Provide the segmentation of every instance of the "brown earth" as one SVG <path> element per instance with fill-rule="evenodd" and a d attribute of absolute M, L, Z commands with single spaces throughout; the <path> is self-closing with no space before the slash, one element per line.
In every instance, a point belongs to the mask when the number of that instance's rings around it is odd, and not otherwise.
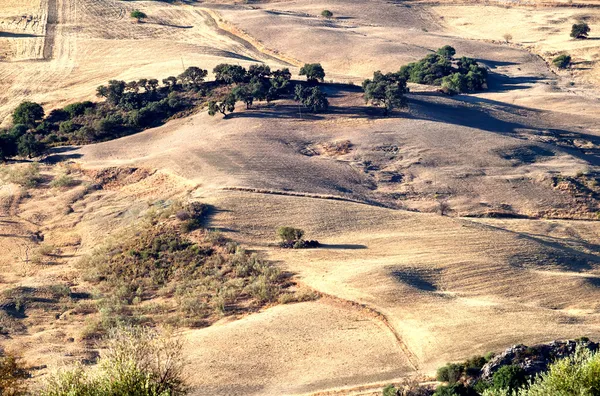
<path fill-rule="evenodd" d="M 210 70 L 221 61 L 244 65 L 265 61 L 274 68 L 290 67 L 294 74 L 304 62 L 321 62 L 333 84 L 325 85 L 332 111 L 323 115 L 307 115 L 293 102 L 281 101 L 247 110 L 240 108 L 226 119 L 201 113 L 119 140 L 54 152 L 54 159 L 69 159 L 81 166 L 81 181 L 105 184 L 106 188 L 81 195 L 82 185 L 65 191 L 48 188 L 30 189 L 29 196 L 13 184 L 2 185 L 0 236 L 1 289 L 69 282 L 77 289 L 76 258 L 142 215 L 157 201 L 183 197 L 208 203 L 218 209 L 208 225 L 259 252 L 324 296 L 317 301 L 275 306 L 261 312 L 182 333 L 189 344 L 189 377 L 196 394 L 369 394 L 386 382 L 412 375 L 427 376 L 444 363 L 518 343 L 533 344 L 558 338 L 599 337 L 599 189 L 600 141 L 595 32 L 598 8 L 501 6 L 453 2 L 420 2 L 288 0 L 242 4 L 224 1 L 183 4 L 105 0 L 52 0 L 48 3 L 10 1 L 0 5 L 0 115 L 8 126 L 12 109 L 24 99 L 42 102 L 47 110 L 75 101 L 93 98 L 94 87 L 110 79 L 161 78 L 180 73 L 183 66 L 197 65 Z M 475 57 L 490 69 L 489 89 L 483 93 L 446 97 L 429 87 L 412 86 L 408 109 L 386 119 L 365 104 L 356 85 L 375 70 L 393 71 L 447 43 L 455 47 L 459 55 Z M 91 350 L 76 337 L 85 318 L 54 319 L 41 311 L 25 319 L 26 333 L 0 342 L 23 352 L 29 364 L 56 367 L 60 362 L 87 359 Z M 297 226 L 326 246 L 313 250 L 283 250 L 275 247 L 274 229 L 283 225 Z M 62 248 L 54 263 L 31 263 L 25 251 L 40 248 L 30 237 L 41 230 L 47 243 Z M 570 24 L 582 18 L 592 27 L 591 40 L 575 41 L 568 37 Z M 556 72 L 546 62 L 563 50 L 574 55 L 574 69 Z M 134 6 L 150 15 L 145 23 L 137 24 L 127 16 Z M 449 205 L 449 217 L 436 214 L 442 201 Z M 335 14 L 331 21 L 318 16 L 325 7 Z M 513 34 L 512 43 L 501 43 L 504 32 Z M 54 166 L 43 170 L 50 177 L 60 171 Z"/>

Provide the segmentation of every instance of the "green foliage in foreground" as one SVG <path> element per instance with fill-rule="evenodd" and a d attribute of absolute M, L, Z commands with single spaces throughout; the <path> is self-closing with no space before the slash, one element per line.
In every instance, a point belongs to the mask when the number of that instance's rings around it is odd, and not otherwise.
<path fill-rule="evenodd" d="M 495 389 L 490 389 L 483 392 L 483 396 L 549 396 L 547 395 L 568 396 L 574 395 L 581 396 L 595 396 L 600 394 L 600 352 L 593 352 L 583 347 L 578 347 L 575 353 L 571 356 L 562 359 L 550 365 L 548 371 L 538 376 L 523 387 L 513 391 L 507 388 Z"/>
<path fill-rule="evenodd" d="M 60 371 L 47 379 L 39 395 L 44 396 L 176 396 L 187 394 L 188 389 L 183 379 L 183 369 L 185 365 L 182 355 L 183 344 L 179 340 L 169 337 L 161 336 L 153 330 L 142 328 L 129 327 L 112 330 L 106 342 L 107 346 L 102 353 L 97 367 L 91 369 L 78 366 L 72 369 Z"/>

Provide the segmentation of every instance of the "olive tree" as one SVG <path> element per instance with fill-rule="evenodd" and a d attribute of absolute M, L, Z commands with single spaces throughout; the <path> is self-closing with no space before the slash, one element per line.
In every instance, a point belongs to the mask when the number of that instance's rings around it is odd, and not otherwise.
<path fill-rule="evenodd" d="M 397 73 L 390 73 L 384 74 L 376 70 L 372 79 L 365 80 L 362 85 L 364 92 L 365 101 L 375 106 L 379 106 L 383 107 L 385 116 L 387 116 L 396 108 L 403 108 L 407 107 L 407 101 L 404 95 L 409 92 L 406 84 L 406 80 Z"/>
<path fill-rule="evenodd" d="M 580 22 L 572 25 L 572 29 L 570 35 L 572 38 L 579 39 L 585 39 L 587 38 L 590 31 L 588 24 L 584 22 Z"/>
<path fill-rule="evenodd" d="M 320 63 L 316 63 L 314 64 L 305 64 L 300 70 L 299 74 L 302 76 L 306 76 L 309 82 L 316 82 L 320 81 L 323 82 L 325 77 L 325 71 Z"/>

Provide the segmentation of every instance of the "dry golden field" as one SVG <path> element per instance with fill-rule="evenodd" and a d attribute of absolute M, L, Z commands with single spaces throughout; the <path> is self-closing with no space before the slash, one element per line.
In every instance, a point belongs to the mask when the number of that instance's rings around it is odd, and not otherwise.
<path fill-rule="evenodd" d="M 0 292 L 69 285 L 73 296 L 42 304 L 10 322 L 14 333 L 0 333 L 1 347 L 19 352 L 32 370 L 34 383 L 64 364 L 94 361 L 98 347 L 81 336 L 92 316 L 72 301 L 91 292 L 89 281 L 81 278 L 78 265 L 80 258 L 146 215 L 159 203 L 179 200 L 204 202 L 216 208 L 207 225 L 290 273 L 297 287 L 318 293 L 320 298 L 297 303 L 268 305 L 257 312 L 227 316 L 204 328 L 181 327 L 188 362 L 188 379 L 195 395 L 375 394 L 386 384 L 409 376 L 427 381 L 441 365 L 510 346 L 585 336 L 600 338 L 600 106 L 599 99 L 600 2 L 444 2 L 368 0 L 188 1 L 172 4 L 154 1 L 88 0 L 1 0 L 0 5 L 0 126 L 11 126 L 11 112 L 23 99 L 38 102 L 48 111 L 79 100 L 95 100 L 95 87 L 111 79 L 166 78 L 193 64 L 211 71 L 217 63 L 250 64 L 265 63 L 274 68 L 289 67 L 295 79 L 302 64 L 321 61 L 331 82 L 324 89 L 331 101 L 328 114 L 306 115 L 291 101 L 281 100 L 246 111 L 242 104 L 226 119 L 208 116 L 204 110 L 131 136 L 97 144 L 56 149 L 52 156 L 65 161 L 41 165 L 42 187 L 24 188 L 6 181 L 0 187 Z M 489 89 L 471 95 L 445 96 L 428 87 L 410 86 L 409 109 L 381 119 L 366 107 L 358 85 L 376 70 L 395 71 L 446 44 L 454 46 L 458 54 L 475 58 L 489 69 Z M 275 229 L 285 225 L 298 227 L 325 245 L 321 249 L 289 250 L 277 248 Z M 570 25 L 582 19 L 592 27 L 588 41 L 569 38 Z M 84 186 L 99 182 L 93 177 L 106 168 L 115 168 L 116 179 L 94 190 Z M 67 169 L 80 185 L 57 189 L 48 184 Z M 552 57 L 566 52 L 573 56 L 573 68 L 560 72 L 551 65 Z M 146 12 L 148 20 L 138 24 L 128 16 L 134 8 Z M 347 152 L 329 151 L 333 144 L 350 141 Z M 448 204 L 448 216 L 438 215 L 440 200 Z M 335 13 L 330 21 L 319 16 L 324 8 Z M 1 169 L 10 171 L 27 164 L 6 164 Z M 31 237 L 43 233 L 43 243 Z"/>

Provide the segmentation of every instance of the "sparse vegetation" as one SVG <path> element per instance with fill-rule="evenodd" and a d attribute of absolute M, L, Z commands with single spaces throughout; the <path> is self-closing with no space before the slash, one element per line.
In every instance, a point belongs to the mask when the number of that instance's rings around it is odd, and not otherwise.
<path fill-rule="evenodd" d="M 183 343 L 178 339 L 168 335 L 163 335 L 151 329 L 136 327 L 120 327 L 111 330 L 105 342 L 106 347 L 103 351 L 95 369 L 91 369 L 80 366 L 67 370 L 59 371 L 46 380 L 39 394 L 43 396 L 65 396 L 76 395 L 95 396 L 118 395 L 145 396 L 176 396 L 188 394 L 188 387 L 184 380 L 183 370 L 186 363 L 183 356 Z"/>
<path fill-rule="evenodd" d="M 55 177 L 50 183 L 50 187 L 57 188 L 67 188 L 75 186 L 78 184 L 78 181 L 74 179 L 71 175 L 63 173 Z"/>
<path fill-rule="evenodd" d="M 506 43 L 510 43 L 511 40 L 512 42 L 513 36 L 509 33 L 505 33 L 503 36 L 503 38 Z"/>
<path fill-rule="evenodd" d="M 40 165 L 36 162 L 28 164 L 22 164 L 14 165 L 0 169 L 0 175 L 5 182 L 12 183 L 29 188 L 37 187 L 41 183 L 42 179 L 40 172 Z"/>
<path fill-rule="evenodd" d="M 84 278 L 96 285 L 101 296 L 100 311 L 108 313 L 91 326 L 87 337 L 96 337 L 120 322 L 144 323 L 149 320 L 195 326 L 205 326 L 220 316 L 259 308 L 269 303 L 275 302 L 286 285 L 280 271 L 254 254 L 249 254 L 241 247 L 203 230 L 192 238 L 184 233 L 198 228 L 202 215 L 206 213 L 206 206 L 196 203 L 184 206 L 176 204 L 151 216 L 116 239 L 97 249 L 80 263 Z M 148 303 L 166 296 L 178 301 L 177 307 L 168 314 L 145 317 L 140 311 L 140 303 Z M 107 309 L 114 311 L 109 316 Z"/>
<path fill-rule="evenodd" d="M 573 24 L 571 30 L 570 37 L 577 39 L 584 39 L 588 38 L 589 33 L 591 29 L 590 28 L 588 24 L 584 22 L 578 22 L 580 23 Z"/>
<path fill-rule="evenodd" d="M 27 394 L 27 388 L 26 379 L 30 376 L 26 369 L 22 365 L 19 358 L 10 353 L 0 350 L 0 395 L 5 396 L 23 396 Z"/>
<path fill-rule="evenodd" d="M 570 56 L 566 54 L 562 54 L 553 59 L 552 63 L 558 68 L 561 69 L 565 69 L 569 67 L 571 63 L 571 56 Z"/>

